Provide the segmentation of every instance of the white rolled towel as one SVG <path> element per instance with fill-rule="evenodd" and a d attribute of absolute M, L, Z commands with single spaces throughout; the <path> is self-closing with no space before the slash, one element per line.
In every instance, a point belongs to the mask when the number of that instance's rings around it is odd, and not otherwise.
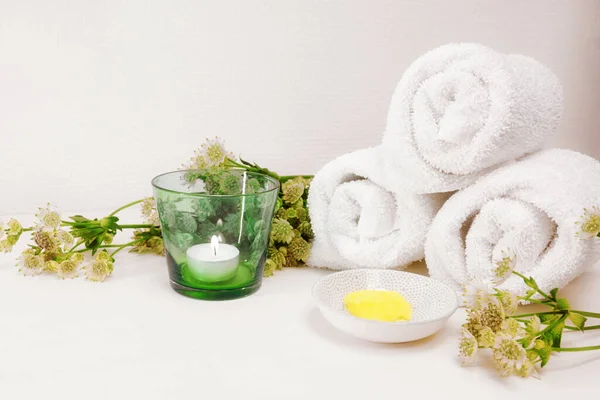
<path fill-rule="evenodd" d="M 433 222 L 425 244 L 426 262 L 431 276 L 453 286 L 458 292 L 468 280 L 475 278 L 491 282 L 496 279 L 494 272 L 498 262 L 505 256 L 514 258 L 517 271 L 534 278 L 542 290 L 548 291 L 555 287 L 562 288 L 588 267 L 592 266 L 600 258 L 600 239 L 585 240 L 579 237 L 577 222 L 585 208 L 600 207 L 600 186 L 594 183 L 600 182 L 600 162 L 590 157 L 570 150 L 558 149 L 549 149 L 531 155 L 496 170 L 478 181 L 473 185 L 454 194 L 439 211 Z M 518 276 L 512 274 L 497 287 L 519 295 L 524 295 L 528 288 Z"/>
<path fill-rule="evenodd" d="M 402 192 L 392 192 L 381 186 L 381 150 L 378 146 L 346 154 L 330 162 L 321 169 L 312 180 L 308 200 L 309 212 L 315 237 L 307 265 L 335 269 L 374 268 L 392 268 L 405 266 L 424 257 L 424 243 L 426 232 L 433 217 L 448 195 L 418 195 Z"/>
<path fill-rule="evenodd" d="M 547 68 L 532 58 L 519 55 L 505 55 L 478 44 L 449 44 L 430 51 L 419 58 L 405 71 L 392 98 L 382 143 L 387 153 L 386 162 L 387 176 L 395 178 L 387 184 L 401 183 L 401 187 L 420 193 L 446 192 L 461 189 L 500 165 L 506 162 L 541 149 L 544 141 L 556 131 L 562 114 L 562 87 L 557 77 Z"/>

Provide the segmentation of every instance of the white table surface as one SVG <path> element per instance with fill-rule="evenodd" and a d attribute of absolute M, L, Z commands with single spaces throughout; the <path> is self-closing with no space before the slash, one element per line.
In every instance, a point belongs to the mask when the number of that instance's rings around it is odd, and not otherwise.
<path fill-rule="evenodd" d="M 464 320 L 464 310 L 458 310 L 443 330 L 430 338 L 407 344 L 387 345 L 364 342 L 339 332 L 323 319 L 313 303 L 310 294 L 312 284 L 330 271 L 303 268 L 280 271 L 263 281 L 263 287 L 254 295 L 234 301 L 210 302 L 191 299 L 177 294 L 169 286 L 165 259 L 158 256 L 120 253 L 112 276 L 104 283 L 94 283 L 83 279 L 61 280 L 53 276 L 22 277 L 13 264 L 24 244 L 12 253 L 0 256 L 0 399 L 229 399 L 394 399 L 427 398 L 434 393 L 442 398 L 519 399 L 534 396 L 549 399 L 569 397 L 587 399 L 600 395 L 600 351 L 555 355 L 543 370 L 541 379 L 499 378 L 488 359 L 473 367 L 461 368 L 455 357 L 459 329 Z M 591 311 L 600 311 L 600 270 L 595 267 L 564 290 L 574 307 Z M 600 343 L 600 330 L 566 334 L 563 346 L 582 346 Z M 415 265 L 410 271 L 424 273 L 424 265 Z M 90 217 L 104 214 L 83 213 Z M 26 223 L 32 217 L 20 217 Z"/>

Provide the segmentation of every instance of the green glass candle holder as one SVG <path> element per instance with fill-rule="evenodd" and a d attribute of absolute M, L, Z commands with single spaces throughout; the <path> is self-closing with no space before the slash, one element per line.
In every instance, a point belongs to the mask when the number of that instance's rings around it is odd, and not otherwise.
<path fill-rule="evenodd" d="M 240 298 L 256 292 L 261 287 L 264 264 L 266 260 L 272 219 L 280 183 L 270 176 L 239 170 L 189 170 L 172 172 L 157 176 L 152 181 L 165 247 L 171 287 L 180 294 L 195 298 L 209 300 L 220 300 Z"/>

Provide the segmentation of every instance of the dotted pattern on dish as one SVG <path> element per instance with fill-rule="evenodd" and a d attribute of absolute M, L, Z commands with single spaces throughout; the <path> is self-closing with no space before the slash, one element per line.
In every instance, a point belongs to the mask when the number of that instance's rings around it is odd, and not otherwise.
<path fill-rule="evenodd" d="M 331 274 L 323 278 L 315 285 L 314 294 L 317 301 L 333 310 L 347 315 L 351 315 L 344 306 L 344 298 L 348 293 L 358 290 L 389 290 L 399 292 L 413 306 L 413 317 L 411 321 L 398 323 L 405 323 L 432 320 L 442 317 L 453 311 L 457 305 L 457 299 L 455 293 L 447 286 L 431 278 L 416 274 L 392 270 L 350 270 Z"/>

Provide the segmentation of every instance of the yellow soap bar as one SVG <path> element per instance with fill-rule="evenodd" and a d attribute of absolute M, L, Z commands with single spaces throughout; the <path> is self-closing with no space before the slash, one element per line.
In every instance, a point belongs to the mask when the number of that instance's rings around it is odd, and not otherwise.
<path fill-rule="evenodd" d="M 386 322 L 407 321 L 412 318 L 412 305 L 399 293 L 394 291 L 380 290 L 359 290 L 347 294 L 344 299 L 344 303 L 347 310 L 353 315 L 360 318 Z"/>

